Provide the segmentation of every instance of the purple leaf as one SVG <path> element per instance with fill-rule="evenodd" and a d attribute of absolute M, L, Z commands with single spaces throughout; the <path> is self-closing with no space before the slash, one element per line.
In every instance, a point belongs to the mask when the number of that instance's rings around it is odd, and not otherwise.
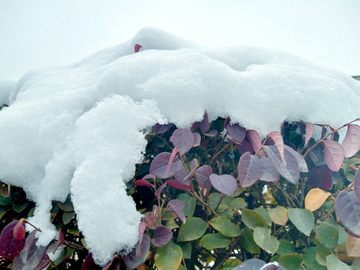
<path fill-rule="evenodd" d="M 188 174 L 188 173 L 184 167 L 182 165 L 182 167 L 174 176 L 174 178 L 180 182 L 181 183 L 185 185 L 190 185 L 190 181 L 188 177 L 187 178 Z"/>
<path fill-rule="evenodd" d="M 198 166 L 197 160 L 194 158 L 191 163 L 191 171 L 185 176 L 184 181 L 188 181 L 190 185 L 190 181 L 189 179 L 191 178 Z"/>
<path fill-rule="evenodd" d="M 200 134 L 196 133 L 193 133 L 194 141 L 194 143 L 192 147 L 196 147 L 200 145 L 201 143 L 201 138 Z"/>
<path fill-rule="evenodd" d="M 332 182 L 332 184 L 335 184 L 333 185 L 337 184 L 340 179 L 340 175 L 339 172 L 334 172 L 329 170 L 331 174 Z"/>
<path fill-rule="evenodd" d="M 276 169 L 272 163 L 269 158 L 261 158 L 260 161 L 262 169 L 261 175 L 259 179 L 262 181 L 273 182 L 279 181 L 280 174 L 279 173 Z"/>
<path fill-rule="evenodd" d="M 161 193 L 166 186 L 168 184 L 165 183 L 163 184 L 157 189 L 156 190 L 155 194 L 156 198 L 158 195 L 159 197 Z"/>
<path fill-rule="evenodd" d="M 143 179 L 136 181 L 136 185 L 140 186 L 153 187 L 153 185 L 149 182 L 146 180 Z"/>
<path fill-rule="evenodd" d="M 178 181 L 179 180 L 173 179 L 169 179 L 171 180 L 167 180 L 166 183 L 170 186 L 177 189 L 187 191 L 192 190 L 192 189 L 191 185 L 185 185 Z"/>
<path fill-rule="evenodd" d="M 229 121 L 226 126 L 228 133 L 232 138 L 234 140 L 239 143 L 240 143 L 245 139 L 246 133 L 246 129 L 242 127 L 238 124 L 231 125 Z"/>
<path fill-rule="evenodd" d="M 194 143 L 194 136 L 192 132 L 188 129 L 178 129 L 176 130 L 175 130 L 170 138 L 170 140 L 173 144 L 175 147 L 179 149 L 181 155 L 183 155 L 186 153 L 193 147 Z"/>
<path fill-rule="evenodd" d="M 168 165 L 166 169 L 166 175 L 165 173 L 166 178 L 168 175 L 168 171 L 169 173 L 170 166 L 172 163 L 177 153 L 180 153 L 177 147 L 175 147 L 172 152 L 168 162 Z"/>
<path fill-rule="evenodd" d="M 294 184 L 298 182 L 300 174 L 299 166 L 297 161 L 295 157 L 286 149 L 284 149 L 284 155 L 287 161 L 286 165 L 284 168 L 280 154 L 277 147 L 274 145 L 272 146 L 264 146 L 265 151 L 270 159 L 272 163 L 277 170 L 285 179 Z"/>
<path fill-rule="evenodd" d="M 167 176 L 166 173 L 168 165 L 171 155 L 171 153 L 165 152 L 164 152 L 157 155 L 152 162 L 150 168 L 150 173 L 161 179 L 164 179 L 172 176 L 176 174 L 181 168 L 183 166 L 181 161 L 176 157 L 174 157 L 173 161 L 171 164 Z"/>
<path fill-rule="evenodd" d="M 153 209 L 150 216 L 149 226 L 155 225 L 154 224 L 156 219 L 158 215 L 158 209 L 157 205 L 153 205 Z"/>
<path fill-rule="evenodd" d="M 344 151 L 341 145 L 335 141 L 331 140 L 325 140 L 321 142 L 324 144 L 324 149 L 325 159 L 329 169 L 335 172 L 339 171 L 343 162 L 345 156 Z"/>
<path fill-rule="evenodd" d="M 175 199 L 171 200 L 170 200 L 168 204 L 169 204 L 167 211 L 172 212 L 174 212 L 182 222 L 184 225 L 186 221 L 186 219 L 185 215 L 182 210 L 185 206 L 185 205 L 182 201 Z"/>
<path fill-rule="evenodd" d="M 251 186 L 260 178 L 262 169 L 260 161 L 257 157 L 252 155 L 248 152 L 244 153 L 240 158 L 238 167 L 239 179 L 241 187 L 247 187 Z"/>
<path fill-rule="evenodd" d="M 346 135 L 342 143 L 342 146 L 344 150 L 345 157 L 349 158 L 356 154 L 359 151 L 360 147 L 360 126 L 355 124 L 349 124 L 348 127 Z"/>
<path fill-rule="evenodd" d="M 214 137 L 218 135 L 218 131 L 216 130 L 211 130 L 208 132 L 202 134 L 208 137 Z"/>
<path fill-rule="evenodd" d="M 202 133 L 205 133 L 209 131 L 209 121 L 207 112 L 205 110 L 204 118 L 200 123 L 199 127 Z"/>
<path fill-rule="evenodd" d="M 300 172 L 308 172 L 308 168 L 306 162 L 302 156 L 296 151 L 292 148 L 286 145 L 284 145 L 284 148 L 288 150 L 296 159 L 299 165 Z"/>
<path fill-rule="evenodd" d="M 155 123 L 155 132 L 156 134 L 160 134 L 164 133 L 169 130 L 170 130 L 173 125 L 174 124 L 171 124 L 161 125 L 157 123 L 156 125 Z"/>
<path fill-rule="evenodd" d="M 360 203 L 360 170 L 358 169 L 355 174 L 354 179 L 354 190 L 358 200 Z"/>
<path fill-rule="evenodd" d="M 114 256 L 112 260 L 101 269 L 104 270 L 120 270 L 121 265 L 121 261 L 119 257 L 118 256 Z"/>
<path fill-rule="evenodd" d="M 246 137 L 241 143 L 242 144 L 235 144 L 236 147 L 240 154 L 242 155 L 247 152 L 250 152 L 250 154 L 253 154 L 254 151 L 249 142 Z"/>
<path fill-rule="evenodd" d="M 318 166 L 313 168 L 310 172 L 308 178 L 309 183 L 312 188 L 319 188 L 325 191 L 327 191 L 331 188 L 332 184 L 332 178 L 331 171 L 324 165 L 320 166 Z"/>
<path fill-rule="evenodd" d="M 195 171 L 195 178 L 199 185 L 200 186 L 203 188 L 211 188 L 210 176 L 213 172 L 212 168 L 208 165 L 204 165 L 200 167 Z"/>
<path fill-rule="evenodd" d="M 236 180 L 233 176 L 226 174 L 223 175 L 211 174 L 209 178 L 210 178 L 211 183 L 215 189 L 221 193 L 226 195 L 231 197 L 236 190 L 238 186 Z"/>
<path fill-rule="evenodd" d="M 314 133 L 314 125 L 310 123 L 307 123 L 306 126 L 306 131 L 305 140 L 304 149 L 313 135 Z"/>
<path fill-rule="evenodd" d="M 144 234 L 142 243 L 138 242 L 136 246 L 131 253 L 128 254 L 123 256 L 124 262 L 128 270 L 129 269 L 134 269 L 138 267 L 144 263 L 149 253 L 150 247 L 150 237 Z M 136 255 L 136 250 L 140 250 L 139 254 L 142 254 L 139 256 Z"/>
<path fill-rule="evenodd" d="M 247 130 L 246 132 L 246 136 L 255 153 L 257 153 L 260 149 L 262 145 L 261 139 L 258 133 L 254 130 Z"/>
<path fill-rule="evenodd" d="M 351 231 L 356 235 L 360 235 L 360 222 L 359 224 L 360 216 L 360 204 L 358 200 L 354 191 L 347 192 L 345 189 L 338 194 L 336 198 L 335 205 L 336 214 L 337 214 L 346 228 Z"/>
<path fill-rule="evenodd" d="M 149 222 L 148 215 L 146 215 L 144 221 L 141 221 L 139 227 L 139 236 L 138 247 L 142 245 L 142 242 L 145 230 L 148 226 L 150 226 Z M 141 256 L 141 250 L 138 248 L 136 251 L 138 256 Z"/>
<path fill-rule="evenodd" d="M 154 238 L 151 240 L 152 244 L 156 247 L 160 247 L 166 245 L 171 239 L 173 234 L 169 228 L 165 226 L 160 226 L 158 227 L 157 227 L 154 234 Z"/>
<path fill-rule="evenodd" d="M 270 132 L 268 135 L 274 142 L 276 146 L 278 149 L 278 151 L 280 154 L 284 168 L 286 166 L 286 162 L 284 154 L 284 142 L 282 137 L 280 133 L 276 131 L 272 131 L 274 132 Z"/>
<path fill-rule="evenodd" d="M 85 259 L 82 265 L 81 270 L 100 270 L 103 268 L 95 264 L 94 259 L 93 261 L 92 253 L 89 253 Z"/>
<path fill-rule="evenodd" d="M 14 220 L 3 228 L 3 229 L 0 236 L 0 256 L 3 260 L 7 261 L 11 260 L 17 256 L 25 246 L 25 238 L 19 240 L 14 237 L 13 233 L 14 227 L 18 224 L 19 220 Z"/>
<path fill-rule="evenodd" d="M 247 260 L 242 263 L 234 268 L 233 270 L 258 270 L 262 268 L 262 267 L 267 264 L 263 261 L 259 259 L 251 259 Z"/>

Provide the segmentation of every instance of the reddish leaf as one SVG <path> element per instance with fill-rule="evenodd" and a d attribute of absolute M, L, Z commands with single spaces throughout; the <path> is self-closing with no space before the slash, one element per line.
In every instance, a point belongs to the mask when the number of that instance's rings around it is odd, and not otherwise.
<path fill-rule="evenodd" d="M 262 145 L 261 139 L 258 133 L 254 130 L 247 130 L 246 132 L 246 136 L 248 140 L 254 151 L 254 152 L 258 152 L 260 149 Z"/>
<path fill-rule="evenodd" d="M 180 153 L 179 149 L 176 147 L 175 147 L 172 152 L 170 158 L 168 162 L 168 166 L 167 167 L 165 176 L 167 177 L 168 175 L 168 171 L 169 173 L 170 166 L 172 163 L 177 153 Z"/>
<path fill-rule="evenodd" d="M 360 172 L 359 168 L 356 172 L 355 176 L 354 177 L 354 190 L 356 194 L 357 198 L 360 204 Z"/>
<path fill-rule="evenodd" d="M 156 196 L 160 196 L 161 193 L 166 186 L 168 184 L 165 183 L 163 184 L 156 190 L 155 195 Z"/>
<path fill-rule="evenodd" d="M 279 173 L 276 169 L 272 163 L 269 158 L 261 158 L 260 160 L 262 171 L 261 170 L 261 175 L 259 179 L 262 181 L 273 182 L 279 181 L 280 174 Z"/>
<path fill-rule="evenodd" d="M 307 123 L 306 126 L 306 131 L 305 140 L 304 149 L 313 135 L 314 133 L 314 125 L 310 123 Z"/>
<path fill-rule="evenodd" d="M 239 162 L 238 169 L 239 179 L 241 187 L 247 187 L 251 186 L 258 180 L 261 175 L 261 165 L 260 161 L 257 157 L 252 155 L 248 152 L 247 152 L 241 156 Z"/>
<path fill-rule="evenodd" d="M 324 165 L 315 167 L 310 171 L 308 179 L 309 183 L 312 188 L 319 188 L 325 191 L 327 191 L 331 188 L 332 184 L 332 176 L 330 170 Z"/>
<path fill-rule="evenodd" d="M 272 131 L 274 132 L 270 132 L 268 135 L 274 142 L 276 146 L 277 147 L 281 157 L 284 168 L 286 165 L 286 163 L 284 153 L 284 142 L 282 137 L 280 133 L 276 131 Z"/>
<path fill-rule="evenodd" d="M 342 146 L 344 150 L 345 157 L 349 158 L 356 154 L 359 151 L 360 147 L 360 126 L 355 124 L 349 124 L 348 127 L 346 135 L 342 143 Z"/>
<path fill-rule="evenodd" d="M 201 141 L 201 137 L 200 134 L 196 133 L 193 133 L 194 141 L 194 143 L 192 147 L 196 147 L 200 145 Z"/>
<path fill-rule="evenodd" d="M 179 149 L 181 155 L 183 155 L 186 153 L 193 147 L 194 143 L 194 137 L 192 132 L 188 129 L 178 129 L 176 130 L 175 130 L 170 138 L 170 140 L 173 144 L 175 147 Z"/>
<path fill-rule="evenodd" d="M 134 52 L 137 53 L 139 52 L 142 46 L 138 44 L 135 44 L 134 48 Z"/>
<path fill-rule="evenodd" d="M 146 180 L 143 179 L 136 181 L 136 185 L 140 186 L 153 187 L 153 185 L 149 182 Z"/>
<path fill-rule="evenodd" d="M 13 232 L 13 237 L 17 239 L 19 241 L 23 241 L 21 240 L 25 239 L 25 224 L 23 219 L 21 219 L 15 226 Z"/>
<path fill-rule="evenodd" d="M 229 121 L 226 126 L 228 133 L 236 142 L 240 143 L 245 139 L 246 133 L 246 129 L 242 127 L 238 124 L 231 125 Z"/>
<path fill-rule="evenodd" d="M 249 153 L 252 154 L 254 153 L 253 149 L 251 145 L 247 139 L 246 137 L 241 143 L 242 144 L 235 144 L 236 147 L 240 154 L 242 155 L 247 152 L 251 152 Z"/>
<path fill-rule="evenodd" d="M 14 220 L 6 226 L 4 228 L 1 233 L 0 238 L 0 256 L 4 261 L 8 261 L 11 260 L 17 256 L 25 246 L 25 238 L 19 240 L 14 237 L 13 232 L 15 227 L 18 223 L 19 221 L 18 220 Z"/>
<path fill-rule="evenodd" d="M 170 130 L 173 125 L 174 124 L 169 124 L 161 125 L 157 123 L 156 125 L 155 123 L 155 132 L 156 134 L 160 134 L 164 133 L 169 130 Z"/>
<path fill-rule="evenodd" d="M 148 214 L 147 216 L 146 214 L 145 221 L 141 221 L 139 227 L 139 242 L 138 240 L 139 245 L 137 246 L 141 246 L 145 230 L 148 226 L 150 226 L 148 218 Z M 138 256 L 141 256 L 141 250 L 139 249 L 135 252 L 138 252 Z"/>
<path fill-rule="evenodd" d="M 182 222 L 184 224 L 186 223 L 186 219 L 185 215 L 182 210 L 185 206 L 185 205 L 182 201 L 175 199 L 171 200 L 170 200 L 168 204 L 169 204 L 167 211 L 172 212 L 174 212 Z"/>
<path fill-rule="evenodd" d="M 94 259 L 93 261 L 92 253 L 89 253 L 85 259 L 82 265 L 82 266 L 81 270 L 100 270 L 103 268 L 95 264 Z"/>
<path fill-rule="evenodd" d="M 120 270 L 121 268 L 121 261 L 119 257 L 117 256 L 115 256 L 110 263 L 109 263 L 102 268 L 102 270 Z"/>
<path fill-rule="evenodd" d="M 11 184 L 9 183 L 8 182 L 7 186 L 1 186 L 1 195 L 5 198 L 9 197 L 10 196 L 10 192 Z"/>
<path fill-rule="evenodd" d="M 175 179 L 170 179 L 172 180 L 167 180 L 166 183 L 170 186 L 177 189 L 181 190 L 188 191 L 192 189 L 191 185 L 185 185 L 180 182 L 179 181 Z"/>
<path fill-rule="evenodd" d="M 144 234 L 142 243 L 138 242 L 136 246 L 131 253 L 128 254 L 123 256 L 124 262 L 128 270 L 129 269 L 134 269 L 140 266 L 145 262 L 150 250 L 150 237 Z M 137 256 L 136 254 L 136 250 L 137 250 L 141 251 L 138 253 L 142 255 L 141 256 Z"/>
<path fill-rule="evenodd" d="M 331 140 L 325 140 L 321 142 L 324 144 L 324 149 L 325 159 L 329 169 L 335 172 L 339 171 L 343 162 L 345 156 L 344 151 L 341 145 L 335 141 Z"/>
<path fill-rule="evenodd" d="M 150 173 L 161 179 L 164 179 L 172 176 L 176 174 L 182 167 L 183 166 L 181 161 L 176 157 L 174 157 L 173 161 L 170 166 L 167 174 L 166 176 L 167 169 L 171 155 L 171 153 L 165 152 L 164 152 L 157 155 L 152 162 L 150 166 Z"/>
<path fill-rule="evenodd" d="M 165 226 L 160 226 L 158 227 L 157 227 L 154 234 L 154 238 L 151 240 L 152 244 L 156 247 L 160 247 L 166 245 L 171 239 L 173 234 L 169 228 Z"/>
<path fill-rule="evenodd" d="M 230 175 L 226 174 L 223 175 L 211 174 L 209 178 L 210 178 L 211 183 L 215 189 L 219 191 L 219 192 L 228 196 L 232 196 L 236 190 L 238 186 L 236 181 L 234 177 Z"/>
<path fill-rule="evenodd" d="M 56 251 L 65 241 L 64 236 L 64 235 L 61 229 L 59 229 L 59 231 L 57 243 L 53 251 L 54 255 Z"/>
<path fill-rule="evenodd" d="M 211 188 L 210 176 L 213 172 L 212 168 L 208 165 L 204 165 L 200 167 L 195 171 L 195 178 L 199 185 L 200 186 L 204 188 Z"/>

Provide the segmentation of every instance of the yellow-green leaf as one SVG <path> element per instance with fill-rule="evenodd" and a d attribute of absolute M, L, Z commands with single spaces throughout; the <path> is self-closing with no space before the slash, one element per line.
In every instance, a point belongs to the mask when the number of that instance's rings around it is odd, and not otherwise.
<path fill-rule="evenodd" d="M 171 241 L 170 242 L 163 246 L 158 248 L 155 255 L 155 264 L 158 270 L 171 270 L 178 269 L 182 259 L 182 249 L 177 245 Z"/>
<path fill-rule="evenodd" d="M 225 236 L 231 237 L 235 237 L 240 235 L 241 233 L 241 231 L 239 227 L 230 221 L 226 218 L 222 216 L 218 216 L 220 217 L 213 218 L 213 219 L 209 221 L 209 224 L 215 229 Z"/>
<path fill-rule="evenodd" d="M 208 224 L 200 218 L 196 217 L 187 217 L 186 219 L 186 223 L 181 225 L 178 236 L 177 241 L 180 242 L 191 241 L 200 238 L 205 232 L 208 227 Z"/>

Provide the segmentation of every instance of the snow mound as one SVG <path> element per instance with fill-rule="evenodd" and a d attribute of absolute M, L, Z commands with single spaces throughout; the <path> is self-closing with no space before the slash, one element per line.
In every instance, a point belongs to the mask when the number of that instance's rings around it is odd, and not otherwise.
<path fill-rule="evenodd" d="M 13 185 L 23 187 L 30 199 L 36 201 L 37 207 L 32 222 L 43 230 L 39 243 L 47 244 L 55 235 L 55 229 L 49 221 L 52 200 L 64 201 L 71 194 L 80 229 L 83 233 L 97 263 L 105 265 L 119 249 L 130 250 L 138 241 L 138 226 L 141 218 L 131 197 L 126 195 L 125 185 L 134 175 L 135 164 L 141 162 L 146 145 L 143 131 L 157 123 L 171 122 L 180 127 L 189 127 L 193 122 L 201 120 L 206 109 L 210 120 L 228 116 L 248 129 L 255 129 L 263 136 L 272 131 L 279 130 L 282 121 L 304 121 L 314 123 L 327 123 L 335 128 L 360 116 L 360 83 L 348 76 L 335 70 L 322 67 L 293 55 L 281 51 L 254 47 L 205 48 L 157 29 L 146 28 L 141 30 L 130 40 L 118 46 L 98 52 L 77 63 L 65 67 L 51 68 L 29 72 L 17 82 L 0 82 L 0 104 L 9 104 L 0 111 L 0 179 Z M 142 45 L 139 53 L 134 53 L 134 44 Z"/>

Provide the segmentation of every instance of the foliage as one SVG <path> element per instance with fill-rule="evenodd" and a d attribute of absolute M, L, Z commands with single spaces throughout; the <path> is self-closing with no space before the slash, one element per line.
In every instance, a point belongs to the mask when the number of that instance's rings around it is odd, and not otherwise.
<path fill-rule="evenodd" d="M 146 135 L 148 143 L 143 163 L 138 165 L 134 179 L 128 185 L 129 193 L 135 200 L 138 210 L 144 214 L 139 228 L 140 238 L 138 244 L 130 254 L 119 252 L 109 264 L 103 267 L 96 266 L 85 244 L 85 240 L 77 228 L 76 216 L 69 198 L 65 203 L 54 202 L 51 214 L 53 222 L 59 230 L 58 238 L 46 247 L 36 245 L 36 229 L 27 235 L 24 228 L 30 224 L 23 218 L 30 216 L 34 206 L 32 202 L 27 201 L 21 189 L 3 184 L 0 200 L 0 217 L 3 225 L 0 241 L 0 252 L 4 269 L 123 269 L 235 269 L 360 269 L 360 178 L 359 167 L 360 127 L 350 122 L 337 129 L 324 125 L 317 125 L 322 132 L 319 140 L 314 139 L 315 126 L 310 123 L 284 123 L 280 132 L 273 131 L 263 141 L 255 130 L 247 130 L 229 119 L 220 118 L 210 123 L 206 112 L 203 121 L 194 123 L 191 129 L 179 129 L 172 125 L 156 125 L 152 133 Z M 338 143 L 339 129 L 348 129 L 342 144 Z M 49 259 L 55 251 L 60 255 L 55 259 Z"/>

